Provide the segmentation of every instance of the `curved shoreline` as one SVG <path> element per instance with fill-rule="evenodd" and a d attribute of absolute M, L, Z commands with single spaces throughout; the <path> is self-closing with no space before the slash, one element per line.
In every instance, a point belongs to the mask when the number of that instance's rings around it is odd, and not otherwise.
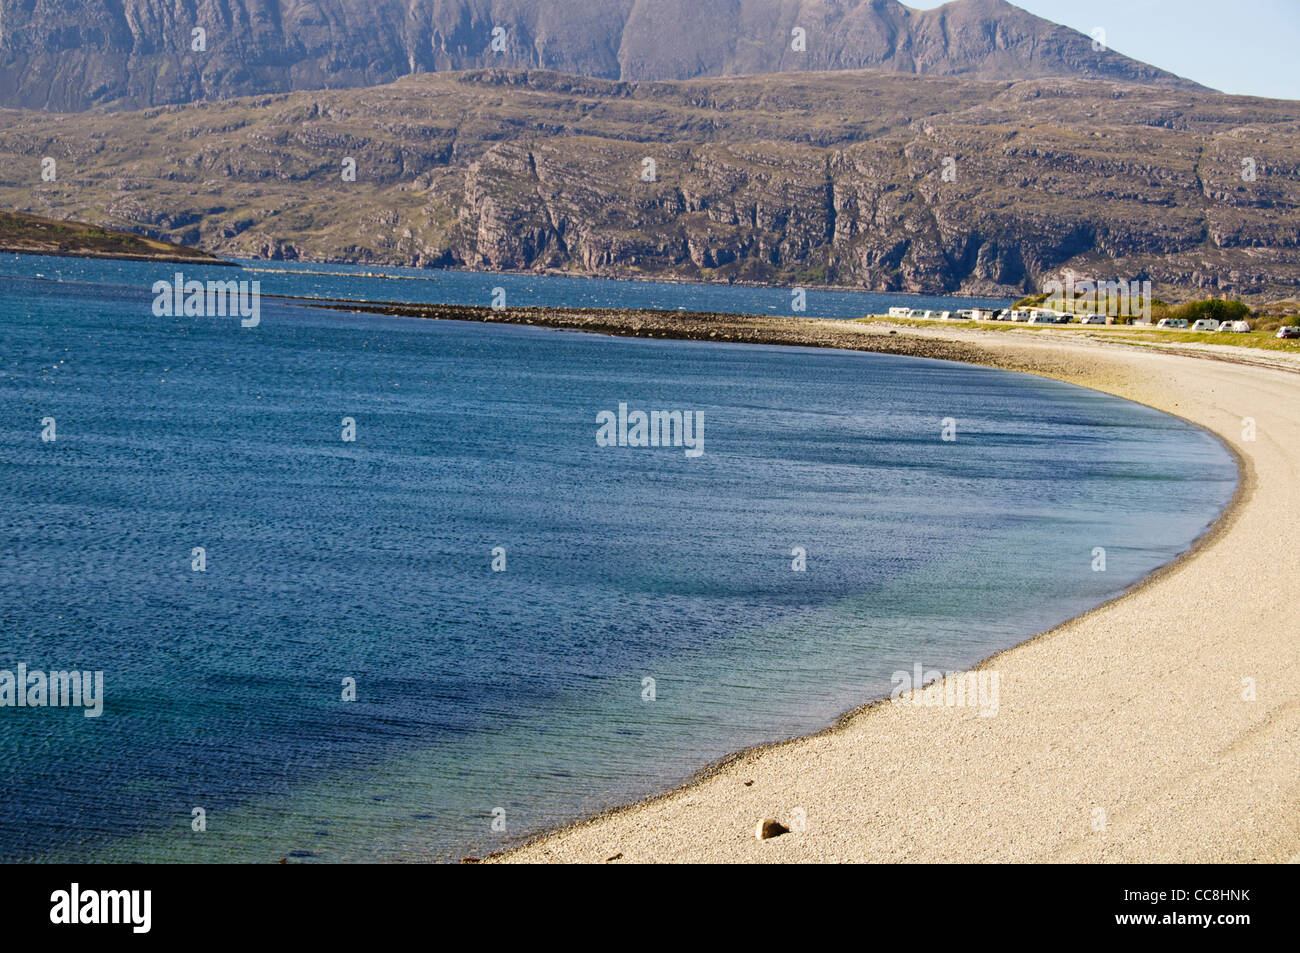
<path fill-rule="evenodd" d="M 916 707 L 875 699 L 841 716 L 822 731 L 737 752 L 710 765 L 680 787 L 546 831 L 491 859 L 508 862 L 697 861 L 745 862 L 856 861 L 1279 861 L 1300 857 L 1300 620 L 1291 580 L 1300 552 L 1300 364 L 1282 357 L 1133 347 L 1066 333 L 891 328 L 855 322 L 674 313 L 531 309 L 497 313 L 482 309 L 340 303 L 339 308 L 426 317 L 501 322 L 619 335 L 847 348 L 962 361 L 1078 384 L 1171 414 L 1214 434 L 1237 460 L 1238 489 L 1217 520 L 1183 553 L 1106 603 L 988 658 L 968 671 L 1000 670 L 1003 688 L 1000 714 L 985 720 L 966 708 Z M 768 815 L 787 823 L 806 816 L 806 828 L 764 842 L 754 839 L 754 825 Z M 1235 439 L 1245 417 L 1258 418 L 1258 441 Z"/>
<path fill-rule="evenodd" d="M 538 832 L 500 852 L 491 854 L 485 860 L 490 863 L 537 862 L 530 852 L 572 832 L 593 826 L 613 817 L 654 805 L 684 793 L 731 767 L 803 741 L 839 733 L 873 710 L 891 704 L 889 696 L 871 699 L 835 717 L 829 725 L 816 731 L 747 747 L 728 754 L 702 767 L 681 783 L 667 790 L 579 817 L 562 825 Z M 1238 479 L 1233 495 L 1212 523 L 1188 547 L 1169 562 L 1159 566 L 1118 594 L 1095 606 L 1023 641 L 998 651 L 964 670 L 970 672 L 987 670 L 1002 657 L 1124 600 L 1156 582 L 1196 555 L 1229 529 L 1255 487 L 1254 467 L 1234 447 L 1213 431 L 1176 414 L 1169 414 L 1211 435 L 1231 456 L 1237 468 Z M 605 861 L 624 860 L 623 856 L 609 856 Z M 1097 391 L 1111 396 L 1122 396 L 1108 391 Z M 993 364 L 977 366 L 998 367 Z"/>

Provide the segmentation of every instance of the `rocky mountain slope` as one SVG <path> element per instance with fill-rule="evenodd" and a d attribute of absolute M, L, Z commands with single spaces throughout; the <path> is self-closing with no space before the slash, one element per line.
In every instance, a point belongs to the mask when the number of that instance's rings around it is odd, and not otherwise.
<path fill-rule="evenodd" d="M 1195 88 L 1193 84 L 1106 49 L 1094 49 L 1093 38 L 1030 14 L 1002 0 L 957 0 L 935 10 L 915 11 L 894 0 L 112 0 L 0 0 L 0 106 L 73 112 L 103 105 L 136 107 L 265 93 L 370 86 L 410 74 L 481 68 L 537 68 L 614 80 L 666 80 L 786 71 L 880 68 L 910 73 L 1007 80 L 1052 76 L 1105 79 Z M 794 34 L 803 30 L 803 50 Z"/>
<path fill-rule="evenodd" d="M 628 83 L 531 71 L 480 71 L 416 76 L 371 89 L 297 93 L 127 112 L 66 115 L 0 110 L 0 206 L 118 227 L 228 255 L 812 284 L 821 282 L 884 290 L 1020 294 L 1069 271 L 1106 280 L 1151 280 L 1163 294 L 1218 292 L 1293 298 L 1300 283 L 1300 104 L 1193 91 L 1077 80 L 973 81 L 872 72 L 798 73 L 666 83 Z M 57 162 L 56 181 L 41 180 L 46 156 Z"/>

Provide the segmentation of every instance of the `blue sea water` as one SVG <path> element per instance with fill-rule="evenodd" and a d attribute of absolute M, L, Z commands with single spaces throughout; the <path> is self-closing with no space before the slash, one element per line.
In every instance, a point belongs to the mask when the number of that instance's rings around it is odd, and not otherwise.
<path fill-rule="evenodd" d="M 242 261 L 240 277 L 260 281 L 263 293 L 320 298 L 487 306 L 493 303 L 500 288 L 508 306 L 549 306 L 579 308 L 616 307 L 832 318 L 852 318 L 885 313 L 892 306 L 945 310 L 980 307 L 1005 307 L 1011 303 L 1001 299 L 893 294 L 804 289 L 804 310 L 795 312 L 794 288 L 615 280 L 405 268 L 393 266 L 360 266 L 280 261 Z M 179 270 L 188 278 L 226 280 L 235 277 L 231 268 L 127 263 L 116 266 L 128 280 L 168 280 Z M 44 258 L 35 270 L 50 279 L 63 282 L 100 281 L 104 265 L 92 259 Z M 23 263 L 23 256 L 0 254 L 0 274 L 31 275 L 31 266 Z"/>
<path fill-rule="evenodd" d="M 943 362 L 840 351 L 611 338 L 530 328 L 347 314 L 263 299 L 261 325 L 244 329 L 237 318 L 154 317 L 150 287 L 178 266 L 7 256 L 0 258 L 0 668 L 103 670 L 105 711 L 0 707 L 0 860 L 445 860 L 496 849 L 540 828 L 673 785 L 727 751 L 823 727 L 838 713 L 889 691 L 895 670 L 962 668 L 1112 597 L 1187 548 L 1227 504 L 1237 481 L 1232 458 L 1210 434 L 1147 408 L 1053 381 Z M 249 275 L 183 266 L 186 277 L 259 277 L 263 294 L 488 303 L 492 287 L 506 286 L 512 303 L 658 307 L 767 313 L 788 304 L 788 291 L 449 273 L 367 278 L 360 268 L 271 265 Z M 619 406 L 703 413 L 704 453 L 596 445 L 596 414 Z M 913 299 L 812 291 L 808 315 L 849 317 Z M 55 418 L 57 440 L 41 441 L 43 419 Z M 956 420 L 957 440 L 941 440 L 942 419 Z M 192 571 L 193 547 L 206 550 L 206 571 Z M 343 417 L 355 420 L 356 441 L 342 440 Z M 506 570 L 492 571 L 495 548 L 505 548 Z M 356 701 L 343 701 L 344 680 L 355 679 Z"/>

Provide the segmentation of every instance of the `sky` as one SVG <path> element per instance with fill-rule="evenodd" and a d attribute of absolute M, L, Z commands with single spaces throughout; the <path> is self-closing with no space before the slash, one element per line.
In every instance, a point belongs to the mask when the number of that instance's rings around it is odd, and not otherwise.
<path fill-rule="evenodd" d="M 1300 0 L 1011 0 L 1017 7 L 1090 35 L 1095 27 L 1105 28 L 1107 45 L 1120 53 L 1227 93 L 1300 100 Z M 907 7 L 929 9 L 940 6 L 946 0 L 901 0 Z"/>

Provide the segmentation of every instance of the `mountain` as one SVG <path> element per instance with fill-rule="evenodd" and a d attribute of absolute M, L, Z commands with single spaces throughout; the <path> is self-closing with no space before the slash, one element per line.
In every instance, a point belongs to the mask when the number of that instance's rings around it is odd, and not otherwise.
<path fill-rule="evenodd" d="M 1152 86 L 1057 78 L 1006 82 L 845 70 L 638 84 L 533 71 L 490 70 L 413 76 L 376 88 L 286 94 L 134 111 L 62 115 L 0 110 L 0 206 L 120 228 L 234 257 L 261 257 L 798 284 L 832 284 L 893 291 L 1022 294 L 1067 271 L 1104 280 L 1148 280 L 1168 296 L 1209 292 L 1295 298 L 1300 282 L 1300 104 Z M 45 156 L 57 164 L 56 181 L 40 179 Z M 355 182 L 343 178 L 348 158 L 355 160 Z"/>
<path fill-rule="evenodd" d="M 911 10 L 895 0 L 0 0 L 0 106 L 68 112 L 103 106 L 130 108 L 269 93 L 372 86 L 410 74 L 484 68 L 543 69 L 590 77 L 642 81 L 796 71 L 877 68 L 917 74 L 1007 80 L 1050 77 L 1093 78 L 1195 89 L 1195 84 L 1105 49 L 1094 51 L 1092 38 L 1028 13 L 1002 0 L 958 0 L 931 11 Z M 194 30 L 204 30 L 203 49 L 195 51 Z M 795 29 L 804 31 L 805 50 L 796 50 Z M 493 31 L 501 29 L 501 51 L 493 50 Z"/>

